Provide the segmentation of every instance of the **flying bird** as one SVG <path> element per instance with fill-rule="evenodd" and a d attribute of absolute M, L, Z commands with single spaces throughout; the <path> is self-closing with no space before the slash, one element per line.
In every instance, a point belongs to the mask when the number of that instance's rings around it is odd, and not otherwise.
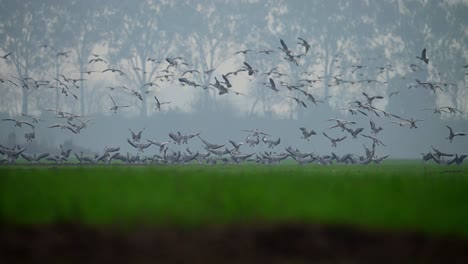
<path fill-rule="evenodd" d="M 0 56 L 0 58 L 5 59 L 6 60 L 8 56 L 9 56 L 13 53 L 12 52 L 8 52 L 8 53 L 2 56 Z"/>
<path fill-rule="evenodd" d="M 316 132 L 313 130 L 308 131 L 307 128 L 303 127 L 300 128 L 300 129 L 302 132 L 303 136 L 300 138 L 307 139 L 309 142 L 309 137 L 313 135 L 316 135 Z"/>
<path fill-rule="evenodd" d="M 155 96 L 154 97 L 156 101 L 155 103 L 156 107 L 155 110 L 156 110 L 160 111 L 161 109 L 161 105 L 166 104 L 172 103 L 170 102 L 160 102 L 158 98 Z"/>
<path fill-rule="evenodd" d="M 300 42 L 298 42 L 298 44 L 304 46 L 306 50 L 305 53 L 306 54 L 307 54 L 310 48 L 310 44 L 305 40 L 299 37 L 297 38 L 302 41 Z"/>
<path fill-rule="evenodd" d="M 130 129 L 129 128 L 130 133 L 131 131 L 132 141 L 137 142 L 139 142 L 141 140 L 142 132 L 146 129 L 144 128 L 138 132 L 135 132 Z"/>
<path fill-rule="evenodd" d="M 252 50 L 249 49 L 245 49 L 247 50 L 241 50 L 234 53 L 234 55 L 239 54 L 241 53 L 245 55 L 246 54 Z"/>
<path fill-rule="evenodd" d="M 11 121 L 15 122 L 15 126 L 20 127 L 21 127 L 23 123 L 24 124 L 29 126 L 34 129 L 35 127 L 35 126 L 27 121 L 22 121 L 11 118 L 5 118 L 3 119 L 1 120 L 4 121 Z"/>
<path fill-rule="evenodd" d="M 118 69 L 110 68 L 108 68 L 102 71 L 102 73 L 104 73 L 110 71 L 113 73 L 117 72 L 118 74 L 119 72 L 120 76 L 122 76 L 126 74 L 122 71 Z"/>
<path fill-rule="evenodd" d="M 266 86 L 268 87 L 276 92 L 280 91 L 276 88 L 276 85 L 273 79 L 271 78 L 269 78 L 269 83 L 271 84 Z"/>
<path fill-rule="evenodd" d="M 426 48 L 424 48 L 422 52 L 421 57 L 417 56 L 415 57 L 423 61 L 427 64 L 428 64 L 429 60 L 426 55 Z"/>
<path fill-rule="evenodd" d="M 287 97 L 292 99 L 300 106 L 304 106 L 302 107 L 307 108 L 307 106 L 304 101 L 300 100 L 300 99 L 295 97 L 287 96 Z"/>
<path fill-rule="evenodd" d="M 336 148 L 337 146 L 337 142 L 339 142 L 345 139 L 346 139 L 347 136 L 345 136 L 341 138 L 332 138 L 329 136 L 324 132 L 323 131 L 323 135 L 331 141 L 332 145 L 332 147 Z"/>
<path fill-rule="evenodd" d="M 130 107 L 132 106 L 123 105 L 121 106 L 116 104 L 116 103 L 110 94 L 109 95 L 110 99 L 111 98 L 113 105 L 110 110 L 113 111 L 115 112 L 113 113 L 117 113 L 117 111 L 119 108 L 123 108 Z"/>
<path fill-rule="evenodd" d="M 459 136 L 466 136 L 466 133 L 462 132 L 453 132 L 453 130 L 450 126 L 446 125 L 446 126 L 449 130 L 449 136 L 445 139 L 447 139 L 451 142 L 453 141 L 454 137 Z"/>
<path fill-rule="evenodd" d="M 264 53 L 267 55 L 270 55 L 268 54 L 275 52 L 272 50 L 260 50 L 262 51 L 258 51 L 257 54 Z"/>
<path fill-rule="evenodd" d="M 291 52 L 288 48 L 284 41 L 281 38 L 280 41 L 281 47 L 279 47 L 277 48 L 284 52 L 287 56 L 291 54 Z"/>
<path fill-rule="evenodd" d="M 89 62 L 89 64 L 97 62 L 102 62 L 107 63 L 107 61 L 101 58 L 96 58 L 89 60 L 88 64 Z"/>
<path fill-rule="evenodd" d="M 254 73 L 254 71 L 250 64 L 249 64 L 246 62 L 244 62 L 244 66 L 243 68 L 248 71 L 249 76 L 253 75 Z"/>

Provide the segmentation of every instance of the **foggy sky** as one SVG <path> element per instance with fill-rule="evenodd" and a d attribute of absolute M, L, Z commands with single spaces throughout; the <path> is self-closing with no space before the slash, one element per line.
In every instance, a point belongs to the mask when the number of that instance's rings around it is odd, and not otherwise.
<path fill-rule="evenodd" d="M 429 152 L 431 145 L 450 153 L 467 153 L 468 137 L 458 137 L 451 144 L 445 139 L 448 134 L 447 123 L 457 131 L 468 132 L 468 114 L 436 114 L 426 108 L 449 106 L 468 112 L 468 69 L 463 68 L 468 62 L 468 0 L 433 1 L 190 1 L 70 1 L 57 4 L 53 1 L 0 1 L 0 56 L 13 52 L 7 59 L 0 59 L 0 96 L 0 114 L 2 118 L 15 117 L 23 120 L 21 113 L 27 112 L 45 120 L 36 126 L 36 143 L 47 143 L 52 149 L 67 140 L 92 151 L 101 151 L 105 145 L 121 146 L 123 150 L 136 153 L 125 140 L 130 136 L 128 129 L 139 130 L 145 128 L 144 139 L 169 140 L 167 134 L 178 130 L 184 133 L 201 132 L 202 137 L 210 142 L 227 143 L 228 138 L 243 142 L 248 134 L 240 129 L 257 128 L 268 131 L 274 140 L 280 136 L 282 143 L 273 150 L 281 153 L 288 145 L 324 155 L 331 152 L 364 154 L 363 144 L 371 145 L 368 139 L 349 137 L 334 150 L 326 138 L 321 135 L 323 131 L 334 137 L 348 134 L 338 129 L 327 129 L 334 124 L 327 118 L 340 118 L 357 122 L 354 128 L 363 127 L 365 134 L 370 134 L 369 119 L 385 129 L 377 136 L 387 145 L 377 150 L 380 156 L 390 154 L 392 158 L 419 158 L 421 152 Z M 364 100 L 362 92 L 385 97 L 373 103 L 376 107 L 402 117 L 420 119 L 417 130 L 391 123 L 397 119 L 375 116 L 351 115 L 343 109 L 353 100 Z M 246 61 L 257 71 L 252 77 L 244 72 L 229 77 L 233 89 L 246 95 L 218 95 L 216 90 L 182 86 L 177 79 L 186 70 L 194 69 L 200 72 L 183 76 L 200 84 L 211 85 L 224 74 L 241 69 Z M 77 135 L 63 130 L 46 128 L 52 124 L 63 122 L 45 109 L 57 109 L 94 118 L 91 126 Z M 72 78 L 85 78 L 71 88 L 78 100 L 60 93 L 57 101 L 57 89 L 46 86 L 25 89 L 11 84 L 8 79 L 22 85 L 14 77 L 50 81 L 50 85 L 56 85 L 57 74 Z M 295 84 L 302 78 L 316 79 L 320 77 L 321 81 L 304 88 L 318 100 L 325 100 L 316 106 L 298 91 L 289 92 L 279 81 Z M 17 143 L 28 146 L 23 137 L 29 127 L 15 128 L 13 122 L 0 122 L 0 144 L 7 144 L 10 132 L 16 133 Z M 284 59 L 284 54 L 278 49 L 282 38 L 294 55 L 304 53 L 304 47 L 298 44 L 298 37 L 305 39 L 311 46 L 310 51 L 298 60 L 298 66 Z M 156 79 L 168 65 L 164 58 L 179 56 L 188 64 L 172 68 L 174 76 L 169 82 Z M 290 77 L 274 77 L 281 92 L 276 93 L 263 84 L 269 77 L 263 74 L 274 67 Z M 422 87 L 408 88 L 416 83 L 415 79 L 435 83 L 450 83 L 435 93 Z M 108 93 L 120 104 L 133 106 L 115 113 L 109 110 L 112 105 Z M 319 132 L 308 141 L 302 139 L 299 126 Z M 162 106 L 161 111 L 155 111 L 154 96 L 171 103 Z M 143 92 L 143 103 L 120 86 Z M 302 108 L 287 96 L 299 97 L 307 103 L 307 109 Z M 189 145 L 192 150 L 201 149 L 202 143 L 194 137 Z M 242 147 L 242 151 L 248 153 L 267 149 L 264 144 L 256 148 Z M 416 59 L 426 47 L 429 64 Z M 116 68 L 125 72 L 125 76 L 110 72 L 100 73 L 107 68 Z M 95 53 L 108 62 L 88 63 Z M 147 94 L 141 86 L 151 81 L 159 85 L 150 87 Z M 345 82 L 330 86 L 338 73 Z M 259 50 L 275 50 L 271 55 L 257 54 Z M 158 152 L 155 146 L 146 151 L 147 156 Z M 56 57 L 57 52 L 69 51 L 67 57 Z M 186 146 L 170 146 L 175 150 L 183 150 Z M 253 50 L 245 54 L 234 54 L 245 49 Z M 147 58 L 155 58 L 162 63 L 153 63 Z M 353 72 L 355 65 L 366 66 Z M 379 82 L 359 82 L 365 79 L 371 79 Z M 82 71 L 100 71 L 89 75 Z M 421 69 L 413 72 L 411 64 Z M 204 74 L 209 69 L 214 69 L 213 74 Z M 386 67 L 380 74 L 378 67 Z M 113 91 L 105 87 L 117 87 Z M 390 98 L 391 92 L 399 92 Z"/>

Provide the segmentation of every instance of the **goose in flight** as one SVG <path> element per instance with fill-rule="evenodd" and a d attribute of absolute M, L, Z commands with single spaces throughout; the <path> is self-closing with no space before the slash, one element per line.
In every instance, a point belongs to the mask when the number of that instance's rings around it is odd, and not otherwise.
<path fill-rule="evenodd" d="M 258 51 L 257 54 L 263 53 L 267 55 L 270 55 L 268 54 L 275 52 L 272 50 L 260 50 L 262 51 Z"/>
<path fill-rule="evenodd" d="M 213 73 L 216 69 L 217 68 L 214 68 L 204 71 L 205 74 L 209 75 Z"/>
<path fill-rule="evenodd" d="M 64 57 L 68 58 L 68 54 L 72 52 L 70 51 L 66 51 L 64 52 L 60 52 L 56 53 L 56 57 L 64 56 Z"/>
<path fill-rule="evenodd" d="M 443 157 L 450 157 L 454 156 L 454 154 L 450 154 L 439 151 L 441 150 L 436 149 L 432 146 L 431 145 L 432 150 L 436 153 L 433 155 L 436 155 L 434 156 L 438 158 Z"/>
<path fill-rule="evenodd" d="M 249 52 L 253 50 L 247 49 L 245 50 L 241 50 L 234 53 L 234 55 L 240 54 L 241 53 L 245 55 Z"/>
<path fill-rule="evenodd" d="M 455 107 L 445 106 L 446 107 L 441 107 L 438 109 L 442 110 L 447 109 L 448 113 L 456 114 L 457 112 L 461 114 L 464 114 L 464 112 L 460 110 Z"/>
<path fill-rule="evenodd" d="M 87 71 L 81 72 L 89 75 L 92 73 L 97 73 L 102 71 L 95 71 L 89 70 Z"/>
<path fill-rule="evenodd" d="M 240 146 L 241 146 L 245 143 L 241 142 L 238 143 L 232 140 L 229 140 L 229 141 L 233 146 L 236 152 L 240 152 Z"/>
<path fill-rule="evenodd" d="M 159 61 L 155 58 L 148 57 L 146 61 L 150 61 L 154 63 L 159 63 L 162 61 Z"/>
<path fill-rule="evenodd" d="M 368 135 L 362 134 L 360 135 L 367 138 L 368 138 L 372 140 L 373 140 L 373 145 L 377 145 L 377 146 L 379 145 L 386 146 L 382 141 L 374 137 Z"/>
<path fill-rule="evenodd" d="M 103 153 L 107 153 L 116 152 L 120 151 L 120 147 L 111 147 L 105 146 L 104 151 L 103 149 Z"/>
<path fill-rule="evenodd" d="M 30 155 L 25 153 L 20 153 L 21 157 L 22 157 L 29 162 L 34 163 L 38 163 L 40 160 L 45 158 L 49 156 L 51 154 L 47 153 L 43 153 Z"/>
<path fill-rule="evenodd" d="M 201 135 L 197 135 L 197 136 L 203 143 L 204 145 L 205 143 L 206 148 L 213 150 L 214 149 L 218 149 L 224 147 L 224 143 L 223 145 L 213 144 L 205 140 L 201 137 L 199 136 Z"/>
<path fill-rule="evenodd" d="M 158 98 L 155 96 L 154 97 L 156 101 L 155 103 L 156 107 L 155 110 L 161 111 L 161 105 L 168 104 L 172 103 L 170 102 L 160 102 Z"/>
<path fill-rule="evenodd" d="M 130 106 L 124 105 L 120 106 L 116 104 L 116 103 L 110 94 L 108 94 L 112 101 L 113 105 L 110 109 L 112 111 L 114 111 L 114 113 L 117 113 L 117 111 L 119 108 L 123 108 L 132 107 Z"/>
<path fill-rule="evenodd" d="M 390 156 L 388 155 L 384 155 L 386 156 L 379 157 L 375 156 L 371 157 L 371 161 L 372 161 L 376 164 L 381 164 L 379 163 Z"/>
<path fill-rule="evenodd" d="M 5 118 L 1 120 L 4 121 L 11 121 L 15 122 L 15 125 L 14 126 L 20 127 L 24 124 L 30 126 L 33 130 L 35 127 L 35 126 L 27 121 L 22 121 L 11 118 Z"/>
<path fill-rule="evenodd" d="M 108 68 L 102 71 L 102 73 L 104 73 L 110 71 L 113 73 L 117 72 L 118 74 L 119 72 L 120 76 L 122 76 L 126 74 L 122 71 L 118 69 L 110 68 Z"/>
<path fill-rule="evenodd" d="M 284 41 L 281 38 L 280 41 L 281 47 L 279 47 L 277 48 L 284 52 L 287 56 L 290 56 L 291 52 L 288 48 Z"/>
<path fill-rule="evenodd" d="M 198 133 L 186 135 L 181 136 L 182 142 L 182 144 L 188 144 L 188 140 L 194 137 L 199 135 L 200 133 L 199 131 Z"/>
<path fill-rule="evenodd" d="M 371 105 L 373 100 L 378 99 L 382 99 L 385 97 L 381 96 L 372 96 L 372 97 L 367 94 L 368 93 L 362 92 L 362 93 L 366 98 L 368 106 L 369 105 Z"/>
<path fill-rule="evenodd" d="M 155 86 L 160 88 L 160 87 L 157 83 L 153 82 L 148 82 L 144 84 L 141 88 L 143 88 L 147 86 L 151 86 L 149 87 Z"/>
<path fill-rule="evenodd" d="M 107 64 L 108 62 L 105 60 L 101 58 L 94 58 L 90 60 L 89 60 L 88 64 L 99 62 L 103 62 Z"/>
<path fill-rule="evenodd" d="M 222 78 L 224 79 L 224 84 L 229 88 L 233 87 L 232 86 L 232 85 L 226 75 L 222 74 Z"/>
<path fill-rule="evenodd" d="M 462 155 L 458 156 L 458 154 L 455 154 L 455 157 L 447 164 L 450 165 L 454 163 L 457 165 L 462 165 L 463 161 L 468 155 Z"/>
<path fill-rule="evenodd" d="M 8 52 L 8 53 L 2 56 L 0 56 L 0 58 L 4 59 L 5 61 L 8 57 L 9 56 L 13 53 L 12 52 Z"/>
<path fill-rule="evenodd" d="M 269 78 L 269 85 L 265 85 L 274 91 L 277 92 L 280 90 L 276 88 L 276 85 L 273 79 L 271 78 Z"/>
<path fill-rule="evenodd" d="M 24 138 L 29 142 L 32 142 L 35 138 L 35 134 L 34 129 L 32 132 L 28 133 L 27 132 L 24 134 Z"/>
<path fill-rule="evenodd" d="M 127 137 L 127 141 L 132 147 L 136 148 L 139 152 L 144 152 L 144 148 L 145 149 L 152 145 L 152 143 L 151 142 L 145 143 L 137 143 L 133 142 L 128 138 Z"/>
<path fill-rule="evenodd" d="M 310 101 L 314 104 L 317 105 L 317 102 L 322 102 L 322 103 L 324 102 L 320 100 L 316 100 L 313 95 L 304 90 L 300 89 L 296 89 L 302 92 L 307 98 Z"/>
<path fill-rule="evenodd" d="M 433 153 L 428 152 L 430 153 L 421 153 L 423 161 L 425 162 L 423 163 L 426 163 L 430 160 L 434 158 L 432 154 Z"/>
<path fill-rule="evenodd" d="M 292 99 L 300 106 L 304 106 L 302 107 L 307 108 L 307 106 L 304 101 L 303 101 L 298 98 L 289 96 L 285 96 Z"/>
<path fill-rule="evenodd" d="M 265 75 L 270 76 L 270 75 L 279 73 L 278 71 L 278 67 L 275 67 L 269 70 L 270 71 L 261 74 L 261 75 Z"/>
<path fill-rule="evenodd" d="M 369 116 L 365 112 L 357 108 L 349 107 L 345 108 L 341 108 L 337 110 L 346 110 L 352 115 L 357 115 L 359 113 L 364 114 L 362 115 Z"/>
<path fill-rule="evenodd" d="M 135 132 L 130 129 L 129 130 L 131 133 L 132 141 L 137 142 L 139 142 L 141 140 L 142 132 L 146 129 L 144 128 L 138 132 Z"/>
<path fill-rule="evenodd" d="M 159 142 L 151 140 L 146 140 L 149 142 L 159 147 L 159 151 L 161 154 L 164 150 L 166 145 L 170 144 L 171 142 L 172 141 L 160 142 Z"/>
<path fill-rule="evenodd" d="M 421 57 L 417 56 L 415 57 L 423 61 L 427 64 L 428 64 L 429 60 L 426 55 L 426 49 L 425 47 L 422 51 Z"/>
<path fill-rule="evenodd" d="M 77 131 L 72 127 L 67 124 L 56 123 L 58 124 L 54 124 L 48 127 L 49 128 L 54 128 L 67 129 L 74 133 L 75 134 L 77 134 Z"/>
<path fill-rule="evenodd" d="M 249 144 L 250 147 L 254 147 L 254 146 L 259 144 L 260 140 L 257 134 L 257 136 L 253 135 L 255 136 L 248 136 L 245 141 L 245 142 Z"/>
<path fill-rule="evenodd" d="M 178 57 L 172 58 L 168 57 L 165 59 L 169 64 L 167 68 L 172 67 L 177 68 L 179 63 L 179 60 L 182 60 L 182 57 Z"/>
<path fill-rule="evenodd" d="M 306 54 L 307 54 L 310 48 L 310 44 L 305 40 L 299 37 L 297 38 L 302 42 L 298 42 L 298 44 L 304 46 L 306 50 L 305 53 Z"/>
<path fill-rule="evenodd" d="M 332 147 L 336 148 L 337 146 L 337 142 L 339 142 L 345 139 L 346 139 L 347 136 L 345 136 L 341 138 L 332 138 L 329 136 L 324 132 L 323 131 L 323 135 L 331 141 L 332 145 Z"/>
<path fill-rule="evenodd" d="M 301 55 L 295 56 L 291 54 L 287 54 L 287 56 L 283 58 L 286 60 L 293 63 L 297 66 L 298 66 L 298 62 L 295 58 L 295 57 L 299 57 Z"/>
<path fill-rule="evenodd" d="M 221 84 L 217 78 L 216 76 L 215 79 L 215 84 L 209 84 L 215 87 L 219 91 L 218 94 L 219 95 L 227 94 L 229 91 L 228 89 Z"/>
<path fill-rule="evenodd" d="M 243 69 L 247 70 L 249 76 L 253 75 L 254 74 L 254 70 L 251 66 L 251 65 L 246 62 L 242 63 L 244 64 Z"/>
<path fill-rule="evenodd" d="M 69 149 L 65 150 L 62 144 L 58 145 L 60 146 L 61 152 L 60 156 L 66 158 L 66 160 L 69 156 L 71 152 L 71 149 Z"/>
<path fill-rule="evenodd" d="M 195 73 L 199 73 L 200 75 L 200 72 L 198 70 L 194 69 L 190 70 L 188 70 L 183 72 L 180 77 L 182 77 L 186 74 L 188 73 L 192 74 Z"/>
<path fill-rule="evenodd" d="M 308 131 L 307 128 L 303 127 L 300 127 L 302 128 L 298 128 L 302 131 L 303 136 L 300 138 L 307 139 L 309 142 L 309 137 L 313 135 L 316 135 L 316 132 L 313 130 Z"/>
<path fill-rule="evenodd" d="M 198 86 L 202 86 L 198 84 L 193 81 L 191 81 L 184 77 L 180 78 L 178 78 L 178 80 L 181 84 L 183 86 L 186 84 L 190 86 L 192 86 L 196 88 Z"/>
<path fill-rule="evenodd" d="M 246 129 L 241 131 L 249 132 L 253 133 L 252 136 L 256 137 L 254 136 L 264 135 L 268 135 L 268 136 L 270 135 L 258 129 Z"/>
<path fill-rule="evenodd" d="M 74 128 L 77 133 L 80 133 L 81 130 L 87 128 L 88 126 L 88 122 L 89 122 L 95 118 L 90 118 L 86 120 L 83 121 L 77 118 L 76 119 L 81 123 L 79 124 L 75 124 L 70 121 L 67 121 L 67 124 Z"/>
<path fill-rule="evenodd" d="M 33 123 L 37 124 L 39 121 L 43 121 L 43 120 L 31 115 L 29 115 L 22 113 L 21 115 L 25 117 L 31 118 L 32 119 L 32 123 Z"/>
<path fill-rule="evenodd" d="M 213 144 L 208 142 L 203 139 L 198 135 L 197 135 L 200 140 L 205 144 L 207 148 L 211 150 L 216 149 L 218 149 L 225 146 L 223 143 L 223 145 Z"/>
<path fill-rule="evenodd" d="M 454 137 L 459 136 L 466 136 L 466 133 L 462 132 L 453 132 L 453 130 L 450 126 L 446 125 L 446 126 L 449 130 L 449 136 L 445 139 L 447 139 L 451 142 L 453 141 Z"/>
<path fill-rule="evenodd" d="M 416 126 L 416 122 L 423 121 L 425 120 L 415 119 L 412 118 L 408 119 L 402 118 L 396 115 L 392 114 L 391 115 L 393 116 L 403 121 L 404 122 L 399 122 L 393 121 L 390 123 L 397 123 L 401 125 L 399 126 L 409 125 L 411 129 L 412 128 L 419 128 Z"/>
<path fill-rule="evenodd" d="M 173 140 L 174 144 L 178 144 L 180 145 L 182 140 L 182 136 L 180 132 L 178 130 L 177 134 L 171 132 L 169 133 L 169 137 Z"/>
<path fill-rule="evenodd" d="M 348 128 L 346 126 L 346 131 L 347 131 L 352 135 L 353 139 L 356 139 L 358 134 L 363 131 L 364 128 L 357 128 L 353 130 L 354 129 Z"/>
<path fill-rule="evenodd" d="M 142 97 L 141 93 L 138 92 L 138 91 L 128 88 L 124 86 L 121 87 L 125 90 L 130 91 L 131 94 L 136 97 L 141 101 L 143 101 L 143 97 Z"/>
<path fill-rule="evenodd" d="M 269 139 L 264 136 L 262 139 L 262 141 L 266 144 L 268 144 L 268 148 L 273 148 L 278 145 L 280 144 L 281 140 L 279 137 L 277 140 L 275 140 Z"/>
<path fill-rule="evenodd" d="M 326 121 L 336 121 L 337 123 L 337 124 L 329 128 L 330 129 L 337 128 L 335 127 L 340 127 L 342 130 L 343 132 L 346 128 L 346 125 L 353 125 L 357 124 L 353 121 L 348 121 L 341 119 L 334 118 L 330 118 Z"/>
<path fill-rule="evenodd" d="M 375 123 L 371 120 L 370 119 L 371 134 L 377 135 L 382 129 L 383 131 L 383 128 L 379 126 L 378 128 Z"/>

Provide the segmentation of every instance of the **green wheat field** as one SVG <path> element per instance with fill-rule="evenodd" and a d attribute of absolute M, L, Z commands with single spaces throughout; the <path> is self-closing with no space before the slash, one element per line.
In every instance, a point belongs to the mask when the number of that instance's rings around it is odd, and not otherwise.
<path fill-rule="evenodd" d="M 278 223 L 285 222 L 342 224 L 369 228 L 418 231 L 433 234 L 446 234 L 468 237 L 468 166 L 441 166 L 433 164 L 424 165 L 421 161 L 387 161 L 379 165 L 339 165 L 327 166 L 313 165 L 301 166 L 290 164 L 276 166 L 268 165 L 226 165 L 206 166 L 201 165 L 91 166 L 0 166 L 0 221 L 6 223 L 33 225 L 61 222 L 75 222 L 91 225 L 180 225 L 189 227 L 218 224 Z"/>

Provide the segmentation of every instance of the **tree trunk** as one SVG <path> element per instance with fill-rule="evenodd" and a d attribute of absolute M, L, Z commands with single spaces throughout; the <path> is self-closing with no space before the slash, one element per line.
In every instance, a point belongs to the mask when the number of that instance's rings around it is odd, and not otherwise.
<path fill-rule="evenodd" d="M 80 105 L 80 115 L 85 116 L 85 88 L 83 78 L 84 66 L 82 62 L 80 64 L 80 80 L 81 78 L 80 85 L 80 99 L 79 97 Z"/>
<path fill-rule="evenodd" d="M 23 90 L 22 101 L 22 113 L 23 113 L 27 115 L 28 115 L 28 104 L 29 92 L 27 88 L 23 87 L 22 90 Z"/>

